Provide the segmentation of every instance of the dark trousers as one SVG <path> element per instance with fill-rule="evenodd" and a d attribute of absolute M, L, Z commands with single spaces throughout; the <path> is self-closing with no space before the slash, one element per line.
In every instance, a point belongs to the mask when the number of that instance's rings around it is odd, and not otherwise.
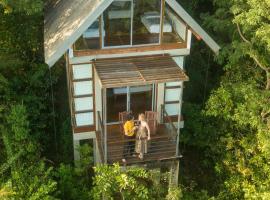
<path fill-rule="evenodd" d="M 126 136 L 125 134 L 124 139 L 124 143 L 123 154 L 123 158 L 125 158 L 129 155 L 130 155 L 134 154 L 135 146 L 135 136 Z"/>

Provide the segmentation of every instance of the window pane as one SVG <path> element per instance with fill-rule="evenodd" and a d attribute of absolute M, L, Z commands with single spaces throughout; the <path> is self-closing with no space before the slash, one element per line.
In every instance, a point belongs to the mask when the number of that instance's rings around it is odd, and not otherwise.
<path fill-rule="evenodd" d="M 92 88 L 92 81 L 84 81 L 80 82 L 75 82 L 73 83 L 74 87 L 74 94 L 75 96 L 84 95 L 88 95 L 92 94 L 93 89 Z"/>
<path fill-rule="evenodd" d="M 93 108 L 93 97 L 85 97 L 81 98 L 74 98 L 74 101 L 75 111 L 79 111 L 92 110 Z"/>
<path fill-rule="evenodd" d="M 165 104 L 165 109 L 169 116 L 173 116 L 178 115 L 179 107 L 179 103 L 174 103 L 176 104 Z"/>
<path fill-rule="evenodd" d="M 88 27 L 88 28 L 83 34 L 76 42 L 75 45 L 75 49 L 77 50 L 94 49 L 100 49 L 100 32 L 99 27 L 100 23 L 98 18 L 92 25 Z"/>
<path fill-rule="evenodd" d="M 90 113 L 83 113 L 75 114 L 76 124 L 76 126 L 79 126 L 77 127 L 82 126 L 93 125 L 94 123 L 94 121 L 93 112 L 88 112 Z"/>
<path fill-rule="evenodd" d="M 131 1 L 114 1 L 105 11 L 103 16 L 104 20 L 105 33 L 104 46 L 113 46 L 130 45 L 131 43 Z"/>
<path fill-rule="evenodd" d="M 73 65 L 73 69 L 72 67 L 73 73 L 73 79 L 76 80 L 81 79 L 92 78 L 92 65 L 90 64 L 81 64 L 79 65 Z"/>
<path fill-rule="evenodd" d="M 186 26 L 180 19 L 176 13 L 171 9 L 167 3 L 166 2 L 165 8 L 165 12 L 163 24 L 163 33 L 162 42 L 165 43 L 179 43 L 184 41 L 185 40 L 186 30 Z"/>
<path fill-rule="evenodd" d="M 160 27 L 160 15 L 161 1 L 159 0 L 134 0 L 134 5 L 133 26 L 133 45 L 159 43 Z"/>

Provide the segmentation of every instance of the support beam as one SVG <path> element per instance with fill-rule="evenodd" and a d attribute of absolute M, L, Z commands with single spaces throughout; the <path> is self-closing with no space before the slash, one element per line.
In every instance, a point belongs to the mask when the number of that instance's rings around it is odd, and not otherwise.
<path fill-rule="evenodd" d="M 103 93 L 103 117 L 104 133 L 104 139 L 103 143 L 104 147 L 104 163 L 107 164 L 108 153 L 107 150 L 107 100 L 106 102 L 107 98 L 106 92 L 107 94 L 106 89 L 107 88 L 104 88 L 102 89 Z"/>
<path fill-rule="evenodd" d="M 74 161 L 76 161 L 80 160 L 80 153 L 78 149 L 80 145 L 80 144 L 79 140 L 73 140 L 73 145 L 74 157 Z"/>
<path fill-rule="evenodd" d="M 176 152 L 176 156 L 179 156 L 179 140 L 180 134 L 181 122 L 181 118 L 182 104 L 183 90 L 184 84 L 185 83 L 181 82 L 179 100 L 178 118 L 177 133 L 177 137 Z"/>

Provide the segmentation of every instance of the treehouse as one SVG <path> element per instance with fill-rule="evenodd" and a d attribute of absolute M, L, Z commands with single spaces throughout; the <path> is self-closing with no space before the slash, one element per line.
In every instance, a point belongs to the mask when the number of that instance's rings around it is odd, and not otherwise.
<path fill-rule="evenodd" d="M 217 54 L 219 50 L 219 46 L 181 6 L 176 0 L 59 0 L 50 4 L 45 16 L 44 43 L 45 61 L 51 68 L 65 53 L 70 107 L 72 120 L 74 151 L 74 158 L 79 160 L 80 156 L 77 148 L 83 140 L 89 140 L 93 143 L 95 163 L 111 163 L 119 162 L 122 166 L 124 139 L 123 124 L 125 123 L 127 114 L 132 112 L 136 120 L 139 113 L 145 113 L 146 119 L 150 127 L 151 139 L 148 143 L 148 151 L 143 160 L 128 155 L 126 165 L 142 164 L 146 165 L 164 161 L 171 161 L 179 167 L 178 160 L 180 156 L 179 147 L 179 134 L 184 125 L 184 120 L 181 113 L 184 83 L 190 79 L 184 70 L 185 58 L 190 54 L 192 35 L 206 43 Z"/>

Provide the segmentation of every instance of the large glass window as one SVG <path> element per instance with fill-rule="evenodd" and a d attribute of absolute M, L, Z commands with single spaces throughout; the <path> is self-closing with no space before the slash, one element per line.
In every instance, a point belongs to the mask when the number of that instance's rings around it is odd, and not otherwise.
<path fill-rule="evenodd" d="M 185 40 L 186 30 L 186 25 L 181 21 L 176 13 L 171 9 L 167 3 L 165 5 L 163 24 L 163 30 L 162 43 L 179 43 L 184 41 Z"/>
<path fill-rule="evenodd" d="M 138 115 L 138 114 L 143 113 L 146 111 L 150 111 L 152 110 L 152 106 L 153 96 L 152 97 L 153 89 L 153 85 L 144 85 L 142 86 L 138 86 L 117 88 L 113 88 L 107 89 L 107 121 L 108 123 L 117 122 L 119 121 L 119 112 L 129 111 L 133 111 L 132 112 L 137 119 Z"/>
<path fill-rule="evenodd" d="M 167 43 L 180 43 L 185 41 L 186 37 L 186 24 L 182 21 L 174 10 L 166 3 L 163 9 L 161 8 L 162 0 L 114 0 L 108 8 L 103 12 L 102 16 L 95 21 L 83 34 L 76 42 L 75 47 L 76 50 L 93 49 L 98 49 L 112 47 L 126 47 L 140 45 Z M 163 12 L 165 16 L 161 16 Z M 162 36 L 160 35 L 162 30 Z"/>
<path fill-rule="evenodd" d="M 87 28 L 87 29 L 80 38 L 76 41 L 75 45 L 75 49 L 77 50 L 94 49 L 99 49 L 101 48 L 100 31 L 100 18 L 98 18 L 92 25 Z"/>
<path fill-rule="evenodd" d="M 103 15 L 105 31 L 104 45 L 105 47 L 116 46 L 131 45 L 131 22 L 132 14 L 131 10 L 132 0 L 128 0 L 124 1 L 123 0 L 119 1 L 116 0 L 106 9 Z"/>
<path fill-rule="evenodd" d="M 148 44 L 152 44 L 159 43 L 160 31 L 160 24 L 161 4 L 161 0 L 133 0 L 134 4 L 133 25 L 133 45 Z"/>

